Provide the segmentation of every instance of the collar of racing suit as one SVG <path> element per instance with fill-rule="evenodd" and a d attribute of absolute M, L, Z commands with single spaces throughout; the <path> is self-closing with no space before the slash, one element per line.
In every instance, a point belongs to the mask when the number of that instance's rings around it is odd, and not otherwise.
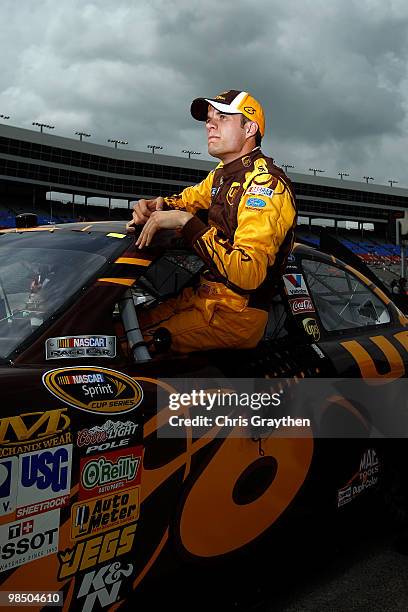
<path fill-rule="evenodd" d="M 227 164 L 223 164 L 221 161 L 215 169 L 222 169 L 223 176 L 227 178 L 229 176 L 234 175 L 241 172 L 243 168 L 249 168 L 253 166 L 253 161 L 259 156 L 263 155 L 261 151 L 259 146 L 254 148 L 251 152 L 232 161 Z"/>

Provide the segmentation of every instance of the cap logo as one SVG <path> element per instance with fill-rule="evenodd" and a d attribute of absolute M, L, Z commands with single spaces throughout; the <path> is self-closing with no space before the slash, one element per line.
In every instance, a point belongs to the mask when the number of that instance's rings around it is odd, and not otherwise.
<path fill-rule="evenodd" d="M 225 97 L 221 95 L 219 95 L 215 97 L 215 100 L 224 100 L 225 102 Z"/>
<path fill-rule="evenodd" d="M 255 114 L 255 112 L 256 112 L 254 108 L 250 106 L 246 106 L 245 108 L 244 106 L 244 109 L 247 113 L 253 115 L 251 114 Z"/>

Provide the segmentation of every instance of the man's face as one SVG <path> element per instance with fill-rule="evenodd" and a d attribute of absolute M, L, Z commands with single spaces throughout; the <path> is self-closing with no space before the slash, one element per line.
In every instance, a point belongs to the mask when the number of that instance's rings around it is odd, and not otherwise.
<path fill-rule="evenodd" d="M 239 157 L 243 149 L 247 142 L 246 132 L 241 122 L 241 114 L 223 114 L 209 104 L 206 124 L 208 143 L 208 151 L 211 156 L 216 157 L 226 162 L 232 159 Z"/>

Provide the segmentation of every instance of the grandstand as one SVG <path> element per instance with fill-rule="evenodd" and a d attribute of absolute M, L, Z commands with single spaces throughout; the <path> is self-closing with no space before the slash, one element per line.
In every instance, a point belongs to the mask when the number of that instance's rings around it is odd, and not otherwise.
<path fill-rule="evenodd" d="M 120 149 L 0 124 L 0 227 L 14 227 L 16 214 L 27 211 L 37 213 L 40 223 L 70 222 L 79 218 L 92 221 L 105 218 L 129 219 L 131 201 L 139 198 L 178 193 L 187 186 L 201 181 L 216 164 L 208 161 L 147 153 L 122 148 Z M 399 247 L 395 246 L 395 224 L 408 208 L 408 189 L 297 173 L 289 173 L 296 192 L 300 219 L 304 222 L 298 229 L 298 236 L 314 245 L 318 241 L 319 223 L 331 223 L 338 238 L 364 261 L 379 271 L 387 282 L 399 274 L 401 262 Z M 105 198 L 106 205 L 91 205 L 92 198 Z M 346 230 L 348 222 L 354 222 L 358 230 Z M 62 194 L 71 196 L 69 203 L 62 202 Z M 111 204 L 114 199 L 122 205 L 115 209 Z"/>

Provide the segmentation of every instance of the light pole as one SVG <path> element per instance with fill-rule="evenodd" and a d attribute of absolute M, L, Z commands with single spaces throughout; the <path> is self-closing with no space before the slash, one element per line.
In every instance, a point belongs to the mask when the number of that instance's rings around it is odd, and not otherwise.
<path fill-rule="evenodd" d="M 313 168 L 309 168 L 309 171 L 312 171 L 314 174 L 315 177 L 317 172 L 322 173 L 326 171 L 322 169 Z"/>
<path fill-rule="evenodd" d="M 286 175 L 287 173 L 287 169 L 289 168 L 293 168 L 296 166 L 286 163 L 284 164 L 282 164 L 282 166 L 285 170 Z"/>
<path fill-rule="evenodd" d="M 6 120 L 10 119 L 10 116 L 2 114 L 0 114 L 0 118 Z"/>
<path fill-rule="evenodd" d="M 75 134 L 79 136 L 79 140 L 82 141 L 83 139 L 83 137 L 90 137 L 91 135 L 91 134 L 80 131 L 76 131 Z"/>
<path fill-rule="evenodd" d="M 363 176 L 363 177 L 366 181 L 367 185 L 369 181 L 370 180 L 374 180 L 374 177 L 367 176 Z"/>
<path fill-rule="evenodd" d="M 108 139 L 108 142 L 113 143 L 114 143 L 115 149 L 117 149 L 117 145 L 120 144 L 127 145 L 128 143 L 128 141 L 126 140 L 112 139 Z"/>
<path fill-rule="evenodd" d="M 344 172 L 339 172 L 338 174 L 341 178 L 341 180 L 343 180 L 343 176 L 344 176 L 348 177 L 349 175 L 348 173 Z"/>
<path fill-rule="evenodd" d="M 388 180 L 388 184 L 389 182 L 391 187 L 394 185 L 392 184 L 396 184 L 399 182 L 396 180 Z"/>
<path fill-rule="evenodd" d="M 156 149 L 161 150 L 163 149 L 163 147 L 159 145 L 149 145 L 151 144 L 147 145 L 147 149 L 148 148 L 152 150 L 152 154 L 154 154 Z"/>
<path fill-rule="evenodd" d="M 190 160 L 191 156 L 192 155 L 199 155 L 202 153 L 191 150 L 182 150 L 182 152 L 188 154 L 188 157 Z"/>
<path fill-rule="evenodd" d="M 43 133 L 43 128 L 52 129 L 54 129 L 55 126 L 54 126 L 47 124 L 39 122 L 32 122 L 32 125 L 40 127 L 40 132 Z"/>

